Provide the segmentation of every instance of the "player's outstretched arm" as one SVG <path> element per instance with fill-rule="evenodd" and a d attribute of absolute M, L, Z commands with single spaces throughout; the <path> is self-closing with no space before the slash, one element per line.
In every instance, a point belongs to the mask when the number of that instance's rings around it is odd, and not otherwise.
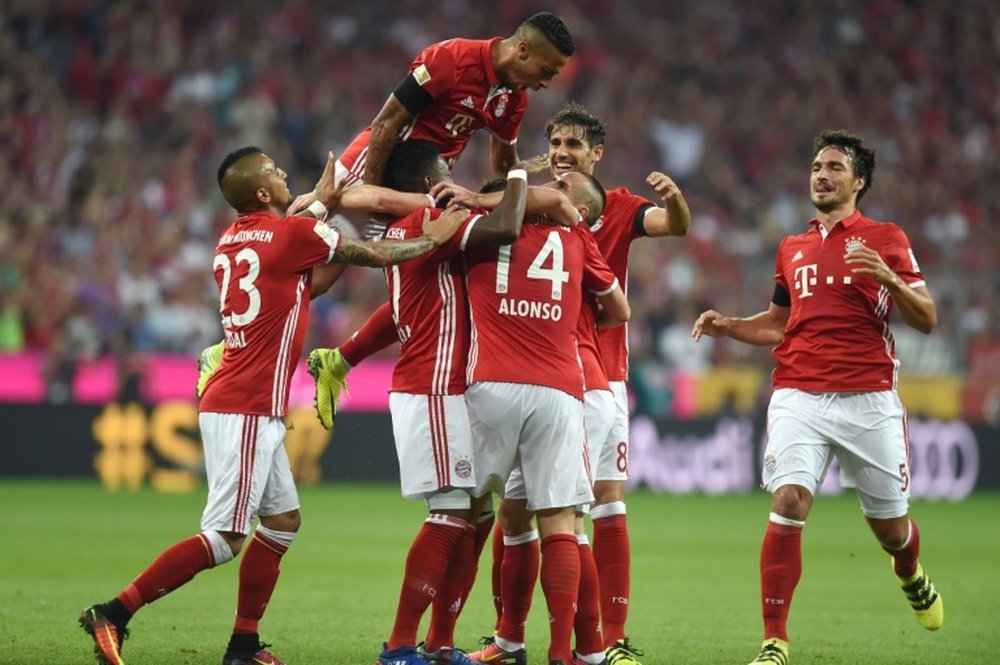
<path fill-rule="evenodd" d="M 692 337 L 698 342 L 703 335 L 714 337 L 729 337 L 748 344 L 763 346 L 778 346 L 783 340 L 784 331 L 791 308 L 777 305 L 772 302 L 768 310 L 746 318 L 727 317 L 714 310 L 707 310 L 700 315 L 693 326 Z"/>
<path fill-rule="evenodd" d="M 463 221 L 469 216 L 467 210 L 451 206 L 437 220 L 431 221 L 429 208 L 424 210 L 423 234 L 419 239 L 368 241 L 349 238 L 343 236 L 331 262 L 377 267 L 383 267 L 400 263 L 426 254 L 450 240 Z"/>
<path fill-rule="evenodd" d="M 580 222 L 580 216 L 568 198 L 560 191 L 547 187 L 528 186 L 525 207 L 525 214 L 539 214 L 547 216 L 551 221 L 563 226 L 574 226 Z M 446 200 L 471 208 L 483 208 L 492 210 L 498 205 L 503 196 L 503 191 L 484 193 L 474 192 L 452 182 L 442 181 L 432 187 L 430 194 L 435 200 Z"/>
<path fill-rule="evenodd" d="M 679 188 L 670 177 L 661 172 L 655 171 L 647 175 L 646 182 L 660 198 L 663 203 L 662 207 L 653 208 L 647 211 L 643 223 L 643 227 L 647 235 L 652 237 L 673 236 L 685 236 L 689 231 L 691 223 L 691 215 L 686 202 Z"/>

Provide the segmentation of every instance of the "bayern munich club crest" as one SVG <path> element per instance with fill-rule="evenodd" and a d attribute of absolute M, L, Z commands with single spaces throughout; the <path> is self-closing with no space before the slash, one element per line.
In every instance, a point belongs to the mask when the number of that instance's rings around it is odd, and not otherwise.
<path fill-rule="evenodd" d="M 508 93 L 504 93 L 499 96 L 494 112 L 495 117 L 499 118 L 503 116 L 505 112 L 507 102 L 508 102 Z"/>
<path fill-rule="evenodd" d="M 845 245 L 846 253 L 849 253 L 855 250 L 863 248 L 865 245 L 865 240 L 860 237 L 851 237 L 846 240 Z"/>
<path fill-rule="evenodd" d="M 470 477 L 472 472 L 472 463 L 467 459 L 463 458 L 458 460 L 455 464 L 454 470 L 457 477 L 462 479 L 466 479 Z"/>

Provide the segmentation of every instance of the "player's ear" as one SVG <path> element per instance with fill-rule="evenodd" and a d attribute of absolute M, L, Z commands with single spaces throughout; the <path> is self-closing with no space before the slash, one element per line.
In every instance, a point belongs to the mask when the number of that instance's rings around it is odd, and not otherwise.
<path fill-rule="evenodd" d="M 271 195 L 268 189 L 264 187 L 261 187 L 256 190 L 255 195 L 258 201 L 266 205 L 266 204 L 270 203 Z"/>
<path fill-rule="evenodd" d="M 599 145 L 594 147 L 593 152 L 593 158 L 595 162 L 599 161 L 603 156 L 603 145 Z"/>

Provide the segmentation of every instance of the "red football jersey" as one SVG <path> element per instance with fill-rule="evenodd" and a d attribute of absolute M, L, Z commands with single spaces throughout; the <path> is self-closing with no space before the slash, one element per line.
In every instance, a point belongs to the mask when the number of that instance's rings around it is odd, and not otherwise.
<path fill-rule="evenodd" d="M 583 399 L 583 379 L 576 339 L 583 289 L 598 294 L 608 293 L 618 283 L 586 229 L 579 227 L 566 227 L 526 220 L 519 238 L 508 246 L 471 249 L 465 253 L 469 296 L 472 318 L 472 338 L 469 359 L 469 382 L 488 381 L 519 383 L 552 387 Z"/>
<path fill-rule="evenodd" d="M 340 235 L 324 223 L 305 217 L 282 217 L 265 212 L 242 214 L 222 235 L 217 246 L 213 267 L 220 294 L 220 310 L 226 343 L 221 362 L 208 383 L 199 403 L 199 411 L 277 416 L 286 416 L 290 381 L 302 351 L 308 314 L 312 266 L 329 261 L 340 243 Z"/>
<path fill-rule="evenodd" d="M 422 51 L 411 64 L 409 74 L 433 99 L 400 133 L 399 140 L 427 140 L 438 146 L 441 156 L 451 163 L 463 150 L 475 131 L 484 127 L 499 140 L 514 144 L 527 104 L 527 92 L 510 90 L 499 81 L 492 65 L 491 47 L 500 37 L 489 40 L 452 39 L 433 44 Z M 346 181 L 348 186 L 364 176 L 364 163 L 371 132 L 369 127 L 356 137 L 338 159 L 349 171 Z"/>
<path fill-rule="evenodd" d="M 786 237 L 779 246 L 776 258 L 776 282 L 790 294 L 791 308 L 782 343 L 773 351 L 777 364 L 772 377 L 775 388 L 789 387 L 821 392 L 876 391 L 896 388 L 898 363 L 894 354 L 894 343 L 889 328 L 889 318 L 893 302 L 888 290 L 870 277 L 850 273 L 853 266 L 846 263 L 844 257 L 848 250 L 860 244 L 877 251 L 888 266 L 910 287 L 925 285 L 905 232 L 895 224 L 870 220 L 856 212 L 836 224 L 825 238 L 817 220 L 811 220 L 812 228 L 804 234 Z"/>
<path fill-rule="evenodd" d="M 606 191 L 607 202 L 601 218 L 591 229 L 600 251 L 627 294 L 629 252 L 632 241 L 645 235 L 642 229 L 642 220 L 646 210 L 656 204 L 645 198 L 634 194 L 624 187 Z M 598 329 L 598 339 L 608 381 L 626 381 L 628 374 L 628 341 L 627 324 L 621 326 Z"/>
<path fill-rule="evenodd" d="M 577 330 L 578 348 L 584 379 L 584 391 L 595 390 L 610 390 L 598 342 L 598 329 L 596 321 L 597 309 L 596 297 L 589 293 L 585 293 L 578 322 Z"/>
<path fill-rule="evenodd" d="M 469 340 L 468 309 L 462 260 L 459 255 L 474 224 L 482 215 L 478 212 L 473 212 L 448 243 L 425 255 L 385 269 L 391 307 L 401 346 L 400 355 L 395 366 L 390 390 L 414 394 L 439 395 L 464 394 L 466 386 L 466 368 Z M 390 224 L 384 236 L 389 239 L 405 239 L 422 236 L 423 208 Z M 444 210 L 432 208 L 431 217 L 436 219 Z"/>

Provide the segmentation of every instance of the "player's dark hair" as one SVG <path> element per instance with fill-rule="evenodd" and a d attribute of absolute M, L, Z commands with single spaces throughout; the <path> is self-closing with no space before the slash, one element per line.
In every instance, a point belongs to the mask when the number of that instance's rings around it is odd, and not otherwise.
<path fill-rule="evenodd" d="M 588 181 L 588 188 L 590 195 L 587 201 L 583 202 L 589 208 L 589 217 L 585 220 L 588 225 L 593 225 L 600 217 L 606 205 L 607 199 L 603 186 L 597 178 L 591 174 L 580 172 Z"/>
<path fill-rule="evenodd" d="M 253 154 L 260 154 L 263 152 L 259 147 L 253 146 L 247 146 L 234 151 L 225 156 L 218 169 L 217 176 L 218 183 L 221 189 L 223 180 L 227 172 L 231 166 L 246 156 Z"/>
<path fill-rule="evenodd" d="M 486 182 L 480 187 L 479 192 L 481 194 L 487 194 L 496 192 L 505 191 L 507 184 L 507 179 L 503 177 L 497 177 Z"/>
<path fill-rule="evenodd" d="M 539 12 L 525 20 L 518 29 L 518 34 L 527 29 L 533 29 L 541 33 L 559 52 L 568 57 L 573 55 L 575 51 L 575 42 L 566 25 L 560 18 L 549 12 Z"/>
<path fill-rule="evenodd" d="M 587 111 L 585 107 L 578 102 L 570 101 L 557 111 L 548 121 L 545 128 L 545 137 L 548 142 L 554 130 L 562 127 L 577 126 L 583 130 L 585 139 L 591 148 L 604 144 L 606 133 L 605 128 L 601 121 Z"/>
<path fill-rule="evenodd" d="M 813 139 L 813 160 L 824 149 L 831 146 L 839 149 L 849 156 L 855 177 L 862 177 L 866 182 L 856 196 L 859 203 L 864 195 L 871 187 L 875 168 L 875 153 L 873 149 L 864 147 L 862 138 L 845 130 L 825 130 Z"/>
<path fill-rule="evenodd" d="M 432 142 L 421 140 L 408 140 L 396 144 L 393 148 L 387 163 L 383 179 L 384 186 L 403 192 L 415 192 L 419 193 L 424 191 L 424 177 L 434 173 L 440 160 L 440 153 L 438 147 Z"/>

